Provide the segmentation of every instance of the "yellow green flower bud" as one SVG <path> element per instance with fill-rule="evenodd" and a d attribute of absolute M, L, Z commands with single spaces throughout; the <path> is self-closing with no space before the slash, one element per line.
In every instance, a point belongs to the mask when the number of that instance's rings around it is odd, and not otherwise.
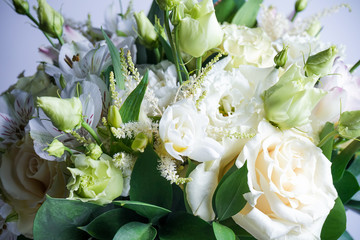
<path fill-rule="evenodd" d="M 180 1 L 178 0 L 156 0 L 156 2 L 160 8 L 160 9 L 168 11 L 172 10 L 175 6 L 179 4 Z"/>
<path fill-rule="evenodd" d="M 315 21 L 314 20 L 306 31 L 310 36 L 314 36 L 314 37 L 318 35 L 322 28 L 322 26 L 320 22 L 321 21 L 316 20 Z"/>
<path fill-rule="evenodd" d="M 65 132 L 69 132 L 81 125 L 82 117 L 82 104 L 79 98 L 74 97 L 70 99 L 62 99 L 54 97 L 37 97 L 37 104 L 44 112 L 48 116 L 55 127 L 60 130 Z"/>
<path fill-rule="evenodd" d="M 306 0 L 297 0 L 295 4 L 295 10 L 296 12 L 300 12 L 304 10 L 307 6 L 308 1 Z"/>
<path fill-rule="evenodd" d="M 199 57 L 209 50 L 215 48 L 220 45 L 223 39 L 223 32 L 220 25 L 217 20 L 212 0 L 205 0 L 200 3 L 195 3 L 189 0 L 184 8 L 184 17 L 180 21 L 177 27 L 178 28 L 178 32 L 180 49 L 184 52 L 194 57 Z"/>
<path fill-rule="evenodd" d="M 61 142 L 56 139 L 54 139 L 50 145 L 46 148 L 46 151 L 50 154 L 48 155 L 54 156 L 59 158 L 64 154 L 65 148 L 65 147 L 62 142 Z"/>
<path fill-rule="evenodd" d="M 38 6 L 37 13 L 39 21 L 39 28 L 46 33 L 52 37 L 55 38 L 62 36 L 64 20 L 61 14 L 53 9 L 46 1 L 47 0 L 38 0 Z"/>
<path fill-rule="evenodd" d="M 314 87 L 317 80 L 317 77 L 306 77 L 301 74 L 299 65 L 293 65 L 282 75 L 276 84 L 264 92 L 263 97 L 265 113 L 265 118 L 274 125 L 282 129 L 287 129 L 295 127 L 299 127 L 309 122 L 309 118 L 313 109 L 321 98 L 325 95 L 325 91 Z"/>
<path fill-rule="evenodd" d="M 274 61 L 276 65 L 276 68 L 282 67 L 285 66 L 285 65 L 287 61 L 287 56 L 288 46 L 287 46 L 282 50 L 274 57 Z"/>
<path fill-rule="evenodd" d="M 70 180 L 67 186 L 70 192 L 68 199 L 76 200 L 80 200 L 84 202 L 91 202 L 99 204 L 106 204 L 110 202 L 121 195 L 123 188 L 123 179 L 121 170 L 115 167 L 112 162 L 112 158 L 104 153 L 99 160 L 95 160 L 88 156 L 82 155 L 74 155 L 72 158 L 74 164 L 74 168 L 68 168 L 71 174 Z"/>
<path fill-rule="evenodd" d="M 332 66 L 338 52 L 336 46 L 331 46 L 331 47 L 327 49 L 309 57 L 306 62 L 305 67 L 305 71 L 307 75 L 307 76 L 311 76 L 316 75 L 319 77 L 322 77 L 330 73 L 331 71 Z"/>
<path fill-rule="evenodd" d="M 144 13 L 143 11 L 142 11 L 138 13 L 134 13 L 134 16 L 137 24 L 139 37 L 140 43 L 144 45 L 147 48 L 152 49 L 157 48 L 159 43 L 158 38 L 158 36 L 153 25 Z"/>
<path fill-rule="evenodd" d="M 338 127 L 338 132 L 341 136 L 345 138 L 352 139 L 360 136 L 360 112 L 359 110 L 357 111 L 351 111 L 343 112 L 340 116 Z"/>
<path fill-rule="evenodd" d="M 86 155 L 92 158 L 93 159 L 97 160 L 102 154 L 103 153 L 101 147 L 98 145 L 94 143 L 91 143 L 86 146 Z"/>
<path fill-rule="evenodd" d="M 29 13 L 29 5 L 27 1 L 28 0 L 14 0 L 12 1 L 16 12 L 20 14 L 24 15 L 28 13 Z"/>
<path fill-rule="evenodd" d="M 118 108 L 115 105 L 111 105 L 108 112 L 107 120 L 110 125 L 111 126 L 116 128 L 120 128 L 122 123 L 122 119 Z"/>
<path fill-rule="evenodd" d="M 131 147 L 134 151 L 138 151 L 143 152 L 146 147 L 148 143 L 148 139 L 147 135 L 143 133 L 139 133 L 135 138 L 131 146 Z"/>

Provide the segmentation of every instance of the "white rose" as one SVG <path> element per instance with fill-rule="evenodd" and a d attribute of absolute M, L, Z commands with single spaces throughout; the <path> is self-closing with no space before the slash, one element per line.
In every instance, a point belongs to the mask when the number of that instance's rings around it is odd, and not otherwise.
<path fill-rule="evenodd" d="M 38 209 L 45 199 L 45 195 L 47 194 L 53 197 L 67 197 L 66 185 L 66 181 L 63 174 L 64 166 L 65 162 L 60 163 L 53 161 L 49 161 L 39 158 L 33 150 L 33 143 L 30 137 L 26 136 L 24 140 L 12 145 L 8 149 L 2 156 L 1 161 L 0 173 L 1 189 L 6 199 L 18 214 L 18 230 L 27 237 L 32 237 L 33 222 Z"/>
<path fill-rule="evenodd" d="M 167 108 L 162 117 L 159 124 L 159 129 L 160 137 L 164 143 L 166 151 L 173 157 L 179 160 L 182 160 L 181 156 L 187 156 L 197 161 L 201 162 L 213 160 L 220 158 L 222 155 L 223 149 L 221 145 L 213 139 L 208 137 L 205 131 L 208 124 L 208 118 L 196 110 L 194 103 L 189 100 L 182 100 Z"/>
<path fill-rule="evenodd" d="M 319 239 L 323 223 L 334 205 L 334 201 L 337 197 L 337 193 L 332 183 L 331 168 L 331 163 L 322 153 L 321 149 L 317 147 L 305 136 L 292 130 L 280 131 L 264 121 L 259 124 L 258 135 L 247 143 L 236 161 L 236 165 L 240 168 L 247 160 L 249 193 L 243 194 L 248 203 L 241 212 L 233 216 L 234 221 L 258 239 Z"/>
<path fill-rule="evenodd" d="M 233 24 L 231 25 L 224 25 L 223 30 L 225 34 L 222 46 L 225 52 L 229 54 L 232 58 L 231 62 L 227 66 L 228 69 L 232 68 L 236 68 L 241 65 L 252 65 L 258 67 L 264 68 L 274 66 L 274 62 L 273 59 L 276 54 L 276 52 L 272 46 L 271 40 L 265 33 L 261 28 L 248 28 L 244 26 L 238 26 Z"/>

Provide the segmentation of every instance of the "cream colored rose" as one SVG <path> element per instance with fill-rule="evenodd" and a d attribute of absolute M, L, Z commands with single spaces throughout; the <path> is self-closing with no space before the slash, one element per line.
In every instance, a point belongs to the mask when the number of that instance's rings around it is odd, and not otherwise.
<path fill-rule="evenodd" d="M 13 145 L 2 155 L 0 171 L 1 189 L 7 201 L 14 209 L 18 214 L 18 230 L 27 237 L 32 237 L 33 222 L 38 209 L 45 199 L 45 195 L 47 194 L 53 197 L 66 197 L 67 195 L 65 178 L 63 174 L 65 167 L 65 163 L 61 162 L 49 161 L 39 158 L 33 150 L 33 143 L 30 137 L 26 135 L 25 139 Z"/>
<path fill-rule="evenodd" d="M 247 143 L 236 161 L 236 166 L 241 167 L 247 160 L 249 193 L 243 194 L 248 203 L 241 212 L 233 216 L 234 221 L 258 239 L 319 239 L 323 223 L 334 205 L 334 201 L 337 197 L 337 193 L 332 183 L 331 168 L 331 163 L 322 153 L 321 149 L 315 146 L 307 137 L 300 133 L 292 130 L 280 131 L 265 121 L 259 124 L 258 135 Z"/>
<path fill-rule="evenodd" d="M 274 66 L 274 62 L 273 59 L 277 52 L 273 48 L 271 40 L 265 33 L 261 28 L 248 28 L 244 26 L 238 26 L 233 24 L 231 25 L 224 25 L 223 28 L 224 34 L 225 32 L 224 39 L 222 45 L 223 50 L 231 56 L 232 58 L 231 62 L 228 64 L 227 69 L 236 68 L 242 65 L 252 65 L 258 67 L 264 68 Z"/>

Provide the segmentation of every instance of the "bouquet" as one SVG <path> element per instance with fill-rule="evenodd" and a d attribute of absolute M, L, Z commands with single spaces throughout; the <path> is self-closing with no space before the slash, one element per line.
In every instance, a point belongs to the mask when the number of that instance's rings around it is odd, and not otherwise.
<path fill-rule="evenodd" d="M 44 59 L 33 76 L 19 76 L 18 81 L 0 96 L 0 228 L 0 239 L 282 239 L 352 239 L 346 231 L 345 208 L 359 210 L 360 142 L 360 77 L 353 74 L 359 63 L 349 67 L 341 60 L 344 53 L 342 47 L 319 41 L 322 28 L 319 15 L 303 20 L 299 16 L 307 5 L 307 0 L 296 0 L 293 14 L 288 19 L 274 7 L 263 6 L 261 0 L 239 1 L 155 0 L 148 14 L 132 11 L 131 3 L 125 12 L 118 12 L 112 6 L 107 13 L 105 25 L 100 29 L 92 26 L 90 17 L 84 24 L 65 19 L 44 0 L 38 0 L 36 17 L 31 12 L 27 0 L 12 0 L 9 4 L 16 12 L 29 18 L 49 41 L 49 46 L 39 49 Z M 348 5 L 339 5 L 324 12 L 330 13 Z"/>

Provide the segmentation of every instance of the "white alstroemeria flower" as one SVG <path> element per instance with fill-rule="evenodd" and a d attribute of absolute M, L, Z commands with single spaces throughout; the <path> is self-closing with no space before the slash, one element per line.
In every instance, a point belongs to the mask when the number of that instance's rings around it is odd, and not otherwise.
<path fill-rule="evenodd" d="M 70 26 L 69 25 L 65 25 L 64 27 L 63 36 L 62 34 L 63 39 L 66 43 L 79 42 L 90 42 L 82 33 L 74 29 Z"/>
<path fill-rule="evenodd" d="M 116 35 L 120 36 L 123 34 L 126 36 L 135 38 L 137 37 L 136 28 L 137 30 L 137 25 L 135 20 L 133 16 L 133 12 L 132 11 L 128 12 L 124 15 L 120 16 L 118 11 L 116 7 L 115 8 L 114 3 L 112 3 L 106 8 L 105 13 L 105 19 L 104 28 L 109 31 Z M 132 5 L 132 2 L 128 3 Z"/>
<path fill-rule="evenodd" d="M 186 156 L 197 161 L 202 162 L 209 161 L 221 158 L 223 151 L 223 147 L 213 139 L 208 137 L 205 131 L 208 124 L 208 118 L 196 110 L 194 103 L 189 100 L 182 100 L 168 107 L 163 114 L 159 124 L 159 129 L 160 137 L 164 144 L 166 151 L 173 157 L 178 160 L 182 160 L 181 156 Z"/>
<path fill-rule="evenodd" d="M 1 194 L 0 197 L 0 230 L 1 228 L 0 240 L 16 240 L 20 233 L 17 228 L 17 224 L 15 221 L 5 222 L 8 217 L 13 211 L 12 207 L 6 203 L 1 198 Z"/>

